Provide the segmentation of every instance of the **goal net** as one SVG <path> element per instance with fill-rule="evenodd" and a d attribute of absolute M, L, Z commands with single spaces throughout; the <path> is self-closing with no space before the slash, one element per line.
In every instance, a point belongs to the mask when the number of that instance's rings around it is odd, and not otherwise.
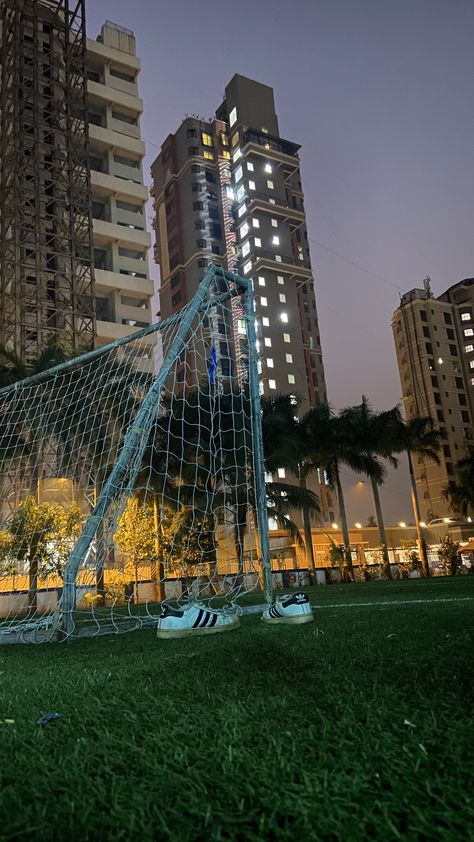
<path fill-rule="evenodd" d="M 0 390 L 0 642 L 37 642 L 131 630 L 156 623 L 163 601 L 181 605 L 195 599 L 215 607 L 240 604 L 243 596 L 265 586 L 268 594 L 271 588 L 252 290 L 245 280 L 211 266 L 190 303 L 172 318 L 83 356 L 67 360 L 67 350 L 53 349 L 62 362 L 27 379 L 19 379 L 13 357 L 3 359 L 3 376 L 13 382 Z"/>

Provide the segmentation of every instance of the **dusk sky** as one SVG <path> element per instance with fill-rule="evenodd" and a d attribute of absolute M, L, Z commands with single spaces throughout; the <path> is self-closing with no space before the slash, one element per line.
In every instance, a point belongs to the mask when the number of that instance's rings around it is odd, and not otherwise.
<path fill-rule="evenodd" d="M 86 0 L 88 36 L 95 38 L 106 18 L 134 31 L 142 64 L 140 92 L 145 104 L 141 128 L 147 143 L 147 172 L 165 137 L 176 129 L 186 113 L 209 117 L 221 102 L 225 86 L 236 71 L 274 87 L 281 136 L 301 144 L 302 177 L 328 392 L 331 403 L 337 408 L 360 401 L 363 392 L 379 410 L 399 402 L 401 393 L 390 324 L 400 293 L 419 285 L 428 273 L 436 295 L 460 279 L 474 276 L 474 119 L 473 98 L 474 76 L 474 3 L 470 0 L 299 0 L 242 0 L 238 3 L 140 0 Z M 405 470 L 390 477 L 382 496 L 388 522 L 412 519 Z M 346 477 L 350 523 L 374 512 L 367 486 L 356 489 L 354 478 Z"/>

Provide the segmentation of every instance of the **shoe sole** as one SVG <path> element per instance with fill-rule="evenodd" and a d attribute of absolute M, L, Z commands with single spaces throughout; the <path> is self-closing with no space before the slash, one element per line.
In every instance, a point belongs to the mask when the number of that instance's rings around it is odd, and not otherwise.
<path fill-rule="evenodd" d="M 192 636 L 201 636 L 231 631 L 237 629 L 240 625 L 239 617 L 234 617 L 232 621 L 224 626 L 204 627 L 200 628 L 174 629 L 157 629 L 157 637 L 161 639 L 171 639 Z"/>
<path fill-rule="evenodd" d="M 305 615 L 296 616 L 290 617 L 283 617 L 271 618 L 261 617 L 262 621 L 267 624 L 304 624 L 314 622 L 314 614 L 307 614 Z"/>

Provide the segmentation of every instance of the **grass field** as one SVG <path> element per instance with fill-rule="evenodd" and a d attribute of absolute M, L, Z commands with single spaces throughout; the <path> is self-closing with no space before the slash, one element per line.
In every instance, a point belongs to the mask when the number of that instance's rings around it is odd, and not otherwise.
<path fill-rule="evenodd" d="M 447 842 L 474 840 L 474 768 L 473 699 L 474 577 L 421 581 L 383 582 L 312 589 L 312 603 L 320 605 L 314 625 L 297 627 L 265 626 L 257 615 L 244 617 L 238 632 L 190 640 L 158 641 L 152 630 L 71 643 L 31 647 L 11 646 L 0 649 L 0 720 L 13 719 L 14 723 L 0 725 L 0 840 L 176 840 L 180 842 L 219 840 L 344 840 L 420 840 Z M 35 722 L 46 712 L 63 712 L 64 717 L 41 728 Z"/>

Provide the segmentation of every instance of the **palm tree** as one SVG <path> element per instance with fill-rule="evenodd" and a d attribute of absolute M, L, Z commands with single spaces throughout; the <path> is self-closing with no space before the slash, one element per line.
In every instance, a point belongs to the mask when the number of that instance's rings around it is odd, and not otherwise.
<path fill-rule="evenodd" d="M 384 571 L 387 578 L 392 579 L 384 519 L 379 489 L 383 483 L 386 475 L 385 466 L 380 462 L 380 458 L 386 459 L 394 467 L 398 467 L 398 461 L 393 454 L 399 449 L 400 415 L 398 406 L 388 411 L 378 412 L 374 411 L 366 397 L 362 396 L 361 404 L 343 410 L 340 416 L 347 425 L 348 435 L 353 440 L 354 446 L 359 448 L 360 457 L 366 461 L 364 471 L 370 480 L 382 550 Z"/>
<path fill-rule="evenodd" d="M 453 511 L 467 517 L 470 511 L 474 510 L 474 446 L 468 442 L 466 456 L 455 464 L 455 480 L 451 480 L 446 487 L 443 493 L 444 498 L 449 500 Z"/>
<path fill-rule="evenodd" d="M 422 566 L 422 574 L 428 577 L 430 573 L 426 544 L 421 523 L 421 516 L 419 499 L 413 463 L 413 454 L 427 458 L 439 464 L 440 460 L 438 454 L 442 435 L 435 427 L 433 420 L 429 417 L 414 417 L 407 421 L 403 420 L 400 415 L 400 440 L 401 446 L 398 450 L 407 452 L 409 469 L 412 503 L 417 533 L 419 549 Z M 474 472 L 473 474 L 473 495 L 474 493 Z M 474 468 L 474 454 L 473 456 L 473 470 Z"/>

